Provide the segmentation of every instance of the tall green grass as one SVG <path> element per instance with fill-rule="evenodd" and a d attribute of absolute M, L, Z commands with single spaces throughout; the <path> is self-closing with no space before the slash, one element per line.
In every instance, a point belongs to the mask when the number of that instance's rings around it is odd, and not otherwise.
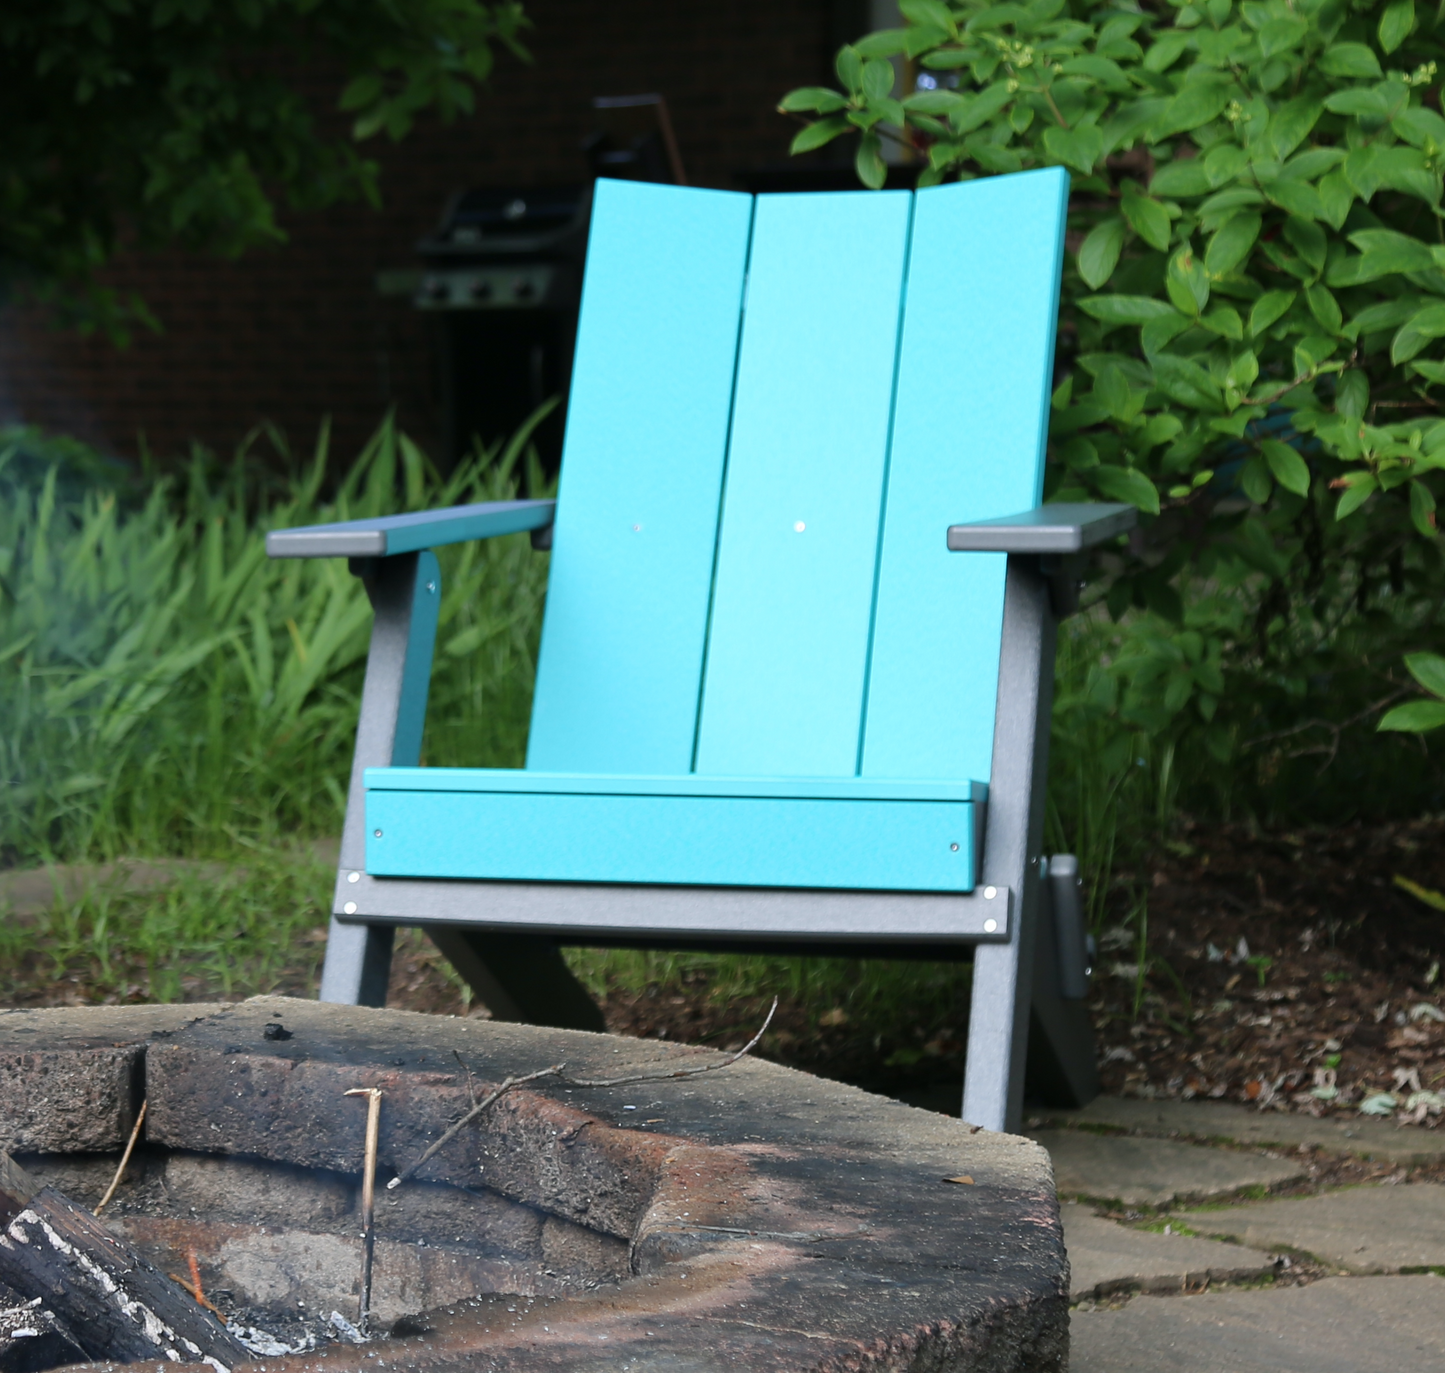
<path fill-rule="evenodd" d="M 269 561 L 263 547 L 267 529 L 514 496 L 526 430 L 500 451 L 481 451 L 445 479 L 388 419 L 332 492 L 327 492 L 327 435 L 324 428 L 308 463 L 279 485 L 246 446 L 223 468 L 198 451 L 182 475 L 158 482 L 129 510 L 115 491 L 88 489 L 66 495 L 58 462 L 38 481 L 13 481 L 0 514 L 0 866 L 124 854 L 206 855 L 270 848 L 282 837 L 336 833 L 340 825 L 370 619 L 364 590 L 339 559 Z M 522 535 L 442 549 L 443 595 L 426 757 L 435 763 L 511 765 L 521 761 L 547 561 Z M 34 445 L 32 434 L 0 438 L 0 476 Z"/>

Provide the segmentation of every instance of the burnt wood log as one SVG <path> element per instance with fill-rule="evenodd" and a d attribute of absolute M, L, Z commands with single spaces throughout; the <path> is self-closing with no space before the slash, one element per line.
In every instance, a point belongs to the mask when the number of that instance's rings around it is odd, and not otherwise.
<path fill-rule="evenodd" d="M 226 1369 L 253 1359 L 248 1350 L 186 1292 L 139 1256 L 127 1243 L 110 1233 L 94 1216 L 49 1186 L 35 1191 L 34 1182 L 5 1155 L 0 1156 L 0 1282 L 55 1314 L 89 1359 L 122 1362 L 162 1359 L 178 1362 L 208 1362 Z"/>
<path fill-rule="evenodd" d="M 37 1299 L 12 1306 L 0 1304 L 0 1373 L 42 1373 L 46 1370 L 85 1361 L 86 1355 L 80 1343 L 56 1316 Z"/>

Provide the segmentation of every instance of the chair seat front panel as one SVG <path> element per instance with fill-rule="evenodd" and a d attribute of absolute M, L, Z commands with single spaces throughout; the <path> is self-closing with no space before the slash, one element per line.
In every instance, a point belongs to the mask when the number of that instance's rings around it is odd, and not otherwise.
<path fill-rule="evenodd" d="M 367 873 L 375 877 L 965 892 L 974 887 L 974 804 L 970 802 L 539 793 L 370 790 L 367 794 Z"/>

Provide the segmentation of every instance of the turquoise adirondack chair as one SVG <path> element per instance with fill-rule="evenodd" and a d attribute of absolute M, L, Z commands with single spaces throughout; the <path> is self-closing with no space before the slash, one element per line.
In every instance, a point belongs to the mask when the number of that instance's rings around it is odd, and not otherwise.
<path fill-rule="evenodd" d="M 963 1116 L 990 1129 L 1017 1125 L 1028 1057 L 1032 1090 L 1078 1104 L 1095 1092 L 1094 1053 L 1082 1004 L 1085 954 L 1072 860 L 1046 860 L 1041 841 L 1055 619 L 1073 608 L 1079 555 L 1133 523 L 1127 506 L 1039 507 L 1068 178 L 1056 168 L 910 192 L 751 195 L 610 181 L 597 183 L 558 500 L 483 505 L 271 533 L 271 556 L 347 556 L 373 599 L 375 615 L 321 997 L 350 1004 L 383 1002 L 395 925 L 422 925 L 499 1017 L 600 1028 L 598 1013 L 556 953 L 558 941 L 974 956 Z M 552 557 L 525 770 L 417 767 L 441 586 L 434 546 L 528 530 Z"/>

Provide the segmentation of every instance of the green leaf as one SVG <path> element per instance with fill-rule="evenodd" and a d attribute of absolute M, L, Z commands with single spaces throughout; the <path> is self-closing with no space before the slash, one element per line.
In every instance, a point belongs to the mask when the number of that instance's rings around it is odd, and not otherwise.
<path fill-rule="evenodd" d="M 1379 22 L 1378 33 L 1381 48 L 1387 54 L 1395 51 L 1407 38 L 1414 26 L 1415 12 L 1413 0 L 1394 0 L 1387 7 Z"/>
<path fill-rule="evenodd" d="M 1248 155 L 1244 149 L 1235 144 L 1222 141 L 1205 154 L 1203 161 L 1211 188 L 1222 186 L 1238 177 L 1247 165 Z"/>
<path fill-rule="evenodd" d="M 1394 707 L 1380 721 L 1376 729 L 1382 732 L 1389 731 L 1423 733 L 1445 725 L 1445 702 L 1417 701 Z"/>
<path fill-rule="evenodd" d="M 1204 327 L 1221 336 L 1238 341 L 1243 340 L 1243 325 L 1237 312 L 1230 306 L 1216 307 L 1201 317 L 1200 322 Z"/>
<path fill-rule="evenodd" d="M 1208 372 L 1197 364 L 1176 354 L 1160 352 L 1151 359 L 1156 388 L 1174 400 L 1193 409 L 1218 412 L 1224 408 L 1219 391 Z"/>
<path fill-rule="evenodd" d="M 1445 119 L 1433 110 L 1423 106 L 1416 106 L 1403 111 L 1394 118 L 1391 128 L 1401 138 L 1417 147 L 1423 147 L 1432 141 L 1438 148 L 1445 148 Z"/>
<path fill-rule="evenodd" d="M 1273 490 L 1273 482 L 1265 462 L 1259 456 L 1251 456 L 1244 464 L 1240 472 L 1240 484 L 1247 498 L 1255 504 L 1262 505 L 1268 501 Z"/>
<path fill-rule="evenodd" d="M 1101 222 L 1086 237 L 1078 250 L 1077 261 L 1080 275 L 1089 286 L 1096 290 L 1106 283 L 1117 265 L 1124 241 L 1124 221 L 1116 217 Z"/>
<path fill-rule="evenodd" d="M 1425 484 L 1418 480 L 1412 480 L 1409 484 L 1409 496 L 1411 519 L 1417 531 L 1427 538 L 1434 538 L 1439 536 L 1435 518 L 1436 501 L 1433 494 Z M 1436 659 L 1441 663 L 1445 668 L 1445 660 Z M 1438 694 L 1445 695 L 1445 690 Z"/>
<path fill-rule="evenodd" d="M 1278 440 L 1267 439 L 1261 441 L 1260 447 L 1270 472 L 1276 481 L 1287 490 L 1302 496 L 1308 493 L 1310 478 L 1308 465 L 1296 449 Z"/>
<path fill-rule="evenodd" d="M 1210 287 L 1206 269 L 1187 245 L 1170 257 L 1166 275 L 1166 291 L 1177 308 L 1183 313 L 1197 313 L 1203 309 L 1208 300 Z"/>
<path fill-rule="evenodd" d="M 1258 299 L 1251 310 L 1248 325 L 1248 332 L 1253 337 L 1258 337 L 1288 311 L 1296 297 L 1296 292 L 1275 290 L 1267 292 Z"/>
<path fill-rule="evenodd" d="M 1317 190 L 1307 182 L 1281 177 L 1272 182 L 1264 190 L 1269 199 L 1292 215 L 1313 219 L 1325 219 L 1324 205 Z"/>
<path fill-rule="evenodd" d="M 1348 485 L 1342 493 L 1337 504 L 1335 515 L 1337 521 L 1343 520 L 1355 512 L 1378 487 L 1378 482 L 1374 476 L 1367 473 L 1359 475 L 1359 479 Z"/>
<path fill-rule="evenodd" d="M 1223 81 L 1201 81 L 1184 87 L 1166 109 L 1155 127 L 1156 138 L 1161 139 L 1178 133 L 1191 131 L 1214 119 L 1231 100 L 1233 92 L 1232 85 Z"/>
<path fill-rule="evenodd" d="M 1165 316 L 1172 316 L 1175 312 L 1164 302 L 1151 297 L 1116 295 L 1103 295 L 1081 298 L 1078 303 L 1080 308 L 1092 317 L 1109 325 L 1141 325 L 1153 319 Z"/>
<path fill-rule="evenodd" d="M 1317 187 L 1324 219 L 1337 230 L 1341 228 L 1354 202 L 1356 193 L 1343 173 L 1336 171 L 1322 178 Z"/>
<path fill-rule="evenodd" d="M 1204 267 L 1211 277 L 1218 278 L 1224 276 L 1248 256 L 1260 232 L 1262 221 L 1258 214 L 1246 212 L 1233 215 L 1215 232 L 1207 246 Z"/>
<path fill-rule="evenodd" d="M 1157 515 L 1160 509 L 1158 490 L 1150 479 L 1137 469 L 1110 465 L 1101 465 L 1090 470 L 1089 477 L 1101 493 L 1112 500 L 1132 505 L 1145 513 Z"/>
<path fill-rule="evenodd" d="M 1350 368 L 1337 378 L 1335 397 L 1335 410 L 1343 416 L 1356 420 L 1362 419 L 1369 405 L 1369 382 L 1363 371 L 1357 368 Z"/>
<path fill-rule="evenodd" d="M 835 62 L 835 69 L 840 80 L 847 91 L 855 95 L 861 93 L 863 76 L 863 60 L 856 48 L 846 45 L 839 50 Z"/>
<path fill-rule="evenodd" d="M 946 116 L 955 111 L 967 108 L 968 102 L 965 97 L 954 91 L 940 90 L 915 92 L 903 101 L 905 109 L 911 112 Z"/>
<path fill-rule="evenodd" d="M 1145 70 L 1155 73 L 1163 73 L 1175 62 L 1190 45 L 1193 40 L 1190 34 L 1177 32 L 1165 32 L 1145 53 L 1143 63 Z"/>
<path fill-rule="evenodd" d="M 1136 193 L 1132 195 L 1126 191 L 1122 199 L 1122 211 L 1131 226 L 1149 245 L 1161 251 L 1168 250 L 1171 234 L 1171 223 L 1168 213 L 1158 201 Z"/>
<path fill-rule="evenodd" d="M 1349 241 L 1362 251 L 1361 275 L 1357 274 L 1356 281 L 1369 280 L 1395 273 L 1423 272 L 1432 270 L 1436 264 L 1428 246 L 1416 239 L 1395 231 L 1380 229 L 1360 231 L 1349 235 Z"/>
<path fill-rule="evenodd" d="M 947 6 L 939 0 L 900 0 L 899 9 L 905 19 L 914 24 L 928 24 L 947 30 L 954 29 L 953 18 Z"/>
<path fill-rule="evenodd" d="M 1445 304 L 1433 304 L 1425 307 L 1414 314 L 1397 332 L 1391 344 L 1391 361 L 1398 365 L 1416 356 L 1431 340 L 1445 336 Z"/>
<path fill-rule="evenodd" d="M 1175 160 L 1165 164 L 1156 171 L 1150 182 L 1149 190 L 1157 196 L 1176 197 L 1188 197 L 1207 193 L 1212 187 L 1208 171 L 1203 161 L 1197 158 Z"/>
<path fill-rule="evenodd" d="M 830 113 L 847 107 L 847 100 L 835 91 L 819 87 L 807 87 L 789 92 L 778 106 L 779 112 L 809 112 Z"/>
<path fill-rule="evenodd" d="M 794 138 L 790 146 L 790 152 L 794 154 L 805 152 L 823 146 L 842 133 L 850 131 L 852 127 L 843 115 L 834 115 L 821 120 L 816 121 L 803 128 Z"/>
<path fill-rule="evenodd" d="M 1445 658 L 1429 652 L 1419 652 L 1406 655 L 1404 660 L 1407 669 L 1420 685 L 1437 697 L 1445 700 Z"/>
<path fill-rule="evenodd" d="M 1268 137 L 1276 158 L 1283 160 L 1307 137 L 1317 122 L 1323 108 L 1321 100 L 1313 96 L 1301 96 L 1277 107 L 1271 116 Z"/>
<path fill-rule="evenodd" d="M 1043 137 L 1044 148 L 1052 158 L 1084 174 L 1090 173 L 1105 150 L 1103 136 L 1098 127 L 1086 125 L 1068 129 L 1052 127 L 1045 130 Z"/>
<path fill-rule="evenodd" d="M 1318 60 L 1318 68 L 1324 75 L 1349 78 L 1379 78 L 1382 74 L 1379 62 L 1372 50 L 1363 43 L 1346 42 L 1331 45 Z"/>
<path fill-rule="evenodd" d="M 1306 297 L 1309 307 L 1317 322 L 1331 334 L 1339 334 L 1342 328 L 1343 318 L 1341 309 L 1332 293 L 1321 283 L 1306 288 Z"/>
<path fill-rule="evenodd" d="M 870 189 L 879 190 L 886 181 L 887 167 L 881 155 L 879 136 L 870 130 L 861 136 L 855 158 L 855 170 L 861 182 Z"/>
<path fill-rule="evenodd" d="M 889 57 L 907 53 L 913 30 L 899 28 L 876 31 L 857 41 L 854 45 L 861 56 L 865 58 Z"/>
<path fill-rule="evenodd" d="M 862 75 L 862 88 L 864 96 L 870 100 L 882 100 L 891 93 L 896 77 L 893 65 L 889 60 L 876 58 L 866 62 Z"/>
<path fill-rule="evenodd" d="M 1009 91 L 1007 82 L 995 82 L 949 116 L 950 126 L 959 134 L 967 133 L 981 126 L 989 120 L 1014 98 L 1014 93 Z"/>
<path fill-rule="evenodd" d="M 1261 54 L 1266 57 L 1285 51 L 1301 42 L 1309 31 L 1309 25 L 1304 19 L 1296 17 L 1274 19 L 1260 27 L 1258 38 Z"/>
<path fill-rule="evenodd" d="M 1166 314 L 1155 317 L 1142 325 L 1140 334 L 1141 346 L 1146 356 L 1150 358 L 1165 347 L 1174 339 L 1190 327 L 1193 321 L 1185 315 L 1171 309 Z"/>
<path fill-rule="evenodd" d="M 1285 238 L 1311 268 L 1318 272 L 1326 263 L 1328 243 L 1324 232 L 1316 223 L 1304 218 L 1293 216 L 1282 226 Z"/>

